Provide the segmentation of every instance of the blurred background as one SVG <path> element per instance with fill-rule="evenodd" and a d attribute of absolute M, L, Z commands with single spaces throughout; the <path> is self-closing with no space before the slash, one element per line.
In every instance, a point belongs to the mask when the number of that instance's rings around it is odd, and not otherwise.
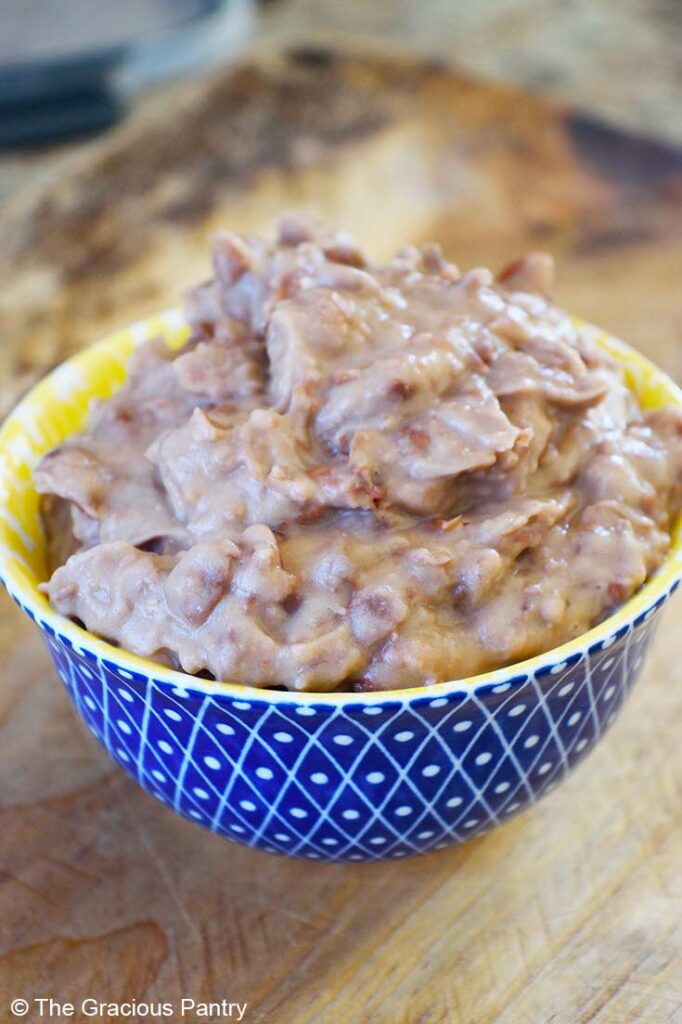
<path fill-rule="evenodd" d="M 557 259 L 556 299 L 567 309 L 633 343 L 682 382 L 682 1 L 666 0 L 0 0 L 0 420 L 36 381 L 80 348 L 161 309 L 180 305 L 184 289 L 208 274 L 210 235 L 218 228 L 269 233 L 282 209 L 302 207 L 351 232 L 375 259 L 389 257 L 406 242 L 439 241 L 457 265 L 499 267 L 528 249 L 546 249 Z M 382 865 L 380 876 L 320 875 L 277 857 L 251 864 L 252 853 L 203 836 L 123 779 L 80 727 L 29 622 L 2 592 L 0 599 L 0 872 L 0 962 L 17 995 L 42 994 L 69 1001 L 78 993 L 175 999 L 196 993 L 252 1000 L 249 1022 L 351 1021 L 338 978 L 353 977 L 348 999 L 410 993 L 408 1011 L 369 1012 L 373 1021 L 451 1021 L 468 996 L 480 1021 L 635 1022 L 662 1024 L 680 1020 L 680 687 L 676 686 L 682 654 L 678 603 L 659 632 L 656 655 L 614 737 L 590 761 L 588 786 L 579 774 L 534 811 L 447 860 Z"/>
<path fill-rule="evenodd" d="M 499 265 L 531 247 L 548 249 L 559 261 L 557 300 L 639 345 L 682 379 L 682 306 L 678 297 L 682 244 L 682 6 L 679 0 L 151 0 L 0 0 L 0 333 L 0 416 L 45 369 L 112 328 L 179 301 L 183 289 L 207 273 L 210 234 L 218 227 L 269 233 L 281 209 L 303 207 L 351 231 L 374 258 L 386 258 L 406 241 L 437 240 L 459 265 Z"/>
<path fill-rule="evenodd" d="M 480 76 L 516 82 L 594 113 L 617 125 L 682 144 L 682 105 L 679 100 L 682 77 L 682 5 L 676 0 L 427 0 L 189 0 L 37 0 L 0 0 L 0 201 L 50 168 L 51 158 L 77 146 L 76 140 L 111 128 L 133 108 L 144 104 L 165 82 L 183 76 L 195 76 L 232 60 L 251 44 L 281 40 L 400 47 L 442 57 Z"/>

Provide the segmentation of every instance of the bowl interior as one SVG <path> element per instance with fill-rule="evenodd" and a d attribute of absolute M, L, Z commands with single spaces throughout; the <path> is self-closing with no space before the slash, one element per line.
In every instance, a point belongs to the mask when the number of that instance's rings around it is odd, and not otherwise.
<path fill-rule="evenodd" d="M 0 431 L 0 576 L 12 595 L 33 615 L 68 637 L 76 646 L 85 645 L 98 656 L 113 659 L 159 679 L 183 680 L 202 690 L 226 689 L 244 693 L 246 688 L 224 683 L 211 684 L 164 668 L 116 648 L 81 629 L 54 611 L 36 586 L 47 577 L 44 540 L 39 511 L 39 498 L 33 486 L 33 468 L 45 452 L 85 426 L 93 400 L 108 398 L 125 383 L 128 361 L 136 347 L 152 337 L 162 337 L 171 348 L 180 348 L 191 333 L 179 310 L 171 310 L 133 325 L 110 336 L 73 357 L 42 380 L 15 409 Z M 533 669 L 551 656 L 558 661 L 610 634 L 648 609 L 659 598 L 665 595 L 682 575 L 682 515 L 675 526 L 670 554 L 655 576 L 614 615 L 582 637 L 515 666 L 457 682 L 458 689 L 489 683 L 500 677 Z M 576 324 L 623 366 L 628 383 L 645 409 L 654 409 L 670 403 L 682 407 L 682 391 L 671 379 L 630 346 L 598 329 L 576 320 Z M 273 692 L 274 699 L 308 696 L 316 700 L 343 699 L 344 694 L 297 694 Z M 389 692 L 392 698 L 408 694 L 425 696 L 424 688 Z M 429 688 L 430 693 L 453 685 L 445 682 Z M 352 694 L 353 700 L 372 699 L 372 694 Z M 256 690 L 257 695 L 265 696 L 269 691 Z"/>

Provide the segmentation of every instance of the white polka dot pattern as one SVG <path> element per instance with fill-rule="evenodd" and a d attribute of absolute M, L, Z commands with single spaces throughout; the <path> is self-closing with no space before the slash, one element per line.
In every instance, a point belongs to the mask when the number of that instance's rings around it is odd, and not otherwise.
<path fill-rule="evenodd" d="M 404 856 L 465 841 L 521 810 L 555 786 L 594 745 L 616 715 L 643 662 L 657 619 L 642 616 L 614 639 L 560 663 L 548 662 L 532 675 L 512 675 L 507 682 L 458 690 L 455 683 L 444 697 L 383 695 L 380 702 L 365 703 L 351 695 L 342 703 L 287 700 L 235 700 L 231 694 L 206 694 L 187 687 L 174 687 L 98 659 L 44 628 L 45 639 L 61 676 L 82 718 L 118 763 L 156 797 L 211 830 L 256 848 L 314 859 L 365 860 Z"/>
<path fill-rule="evenodd" d="M 133 346 L 158 334 L 177 347 L 190 331 L 178 311 L 169 311 L 110 336 L 41 383 L 0 428 L 0 575 L 12 597 L 40 627 L 65 685 L 87 727 L 123 769 L 158 799 L 210 830 L 261 850 L 316 859 L 362 860 L 399 857 L 444 847 L 483 833 L 553 789 L 608 729 L 642 667 L 659 609 L 682 575 L 682 546 L 678 530 L 671 555 L 652 581 L 592 637 L 579 639 L 532 662 L 529 673 L 519 666 L 493 673 L 487 683 L 473 681 L 414 692 L 323 698 L 278 693 L 264 697 L 207 682 L 158 675 L 71 626 L 65 627 L 35 599 L 35 552 L 40 546 L 35 500 L 26 472 L 47 449 L 80 425 L 92 394 L 106 395 L 122 382 Z M 667 378 L 621 342 L 583 323 L 580 327 L 627 366 L 632 380 L 651 406 L 680 401 L 679 393 Z"/>

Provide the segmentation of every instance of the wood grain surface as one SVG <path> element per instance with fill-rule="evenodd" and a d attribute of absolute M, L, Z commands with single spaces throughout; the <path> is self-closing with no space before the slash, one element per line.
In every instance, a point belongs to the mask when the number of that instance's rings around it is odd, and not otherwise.
<path fill-rule="evenodd" d="M 0 1021 L 11 1021 L 10 998 L 181 1000 L 247 1001 L 246 1024 L 439 1024 L 659 1024 L 682 1021 L 682 643 L 680 598 L 671 602 L 644 677 L 610 735 L 570 780 L 529 813 L 465 847 L 400 863 L 348 867 L 292 862 L 230 845 L 182 820 L 147 796 L 115 768 L 80 725 L 31 626 L 2 595 L 0 606 Z M 437 238 L 460 265 L 501 264 L 526 247 L 548 248 L 559 262 L 558 299 L 572 310 L 634 343 L 682 380 L 682 153 L 629 137 L 506 88 L 469 81 L 441 66 L 398 57 L 352 56 L 307 50 L 286 54 L 262 53 L 235 70 L 171 91 L 107 139 L 87 148 L 60 178 L 17 200 L 0 218 L 0 400 L 5 411 L 37 376 L 104 331 L 176 301 L 182 288 L 207 271 L 207 237 L 217 225 L 268 231 L 281 207 L 309 207 L 355 233 L 375 257 L 385 256 L 403 242 Z"/>

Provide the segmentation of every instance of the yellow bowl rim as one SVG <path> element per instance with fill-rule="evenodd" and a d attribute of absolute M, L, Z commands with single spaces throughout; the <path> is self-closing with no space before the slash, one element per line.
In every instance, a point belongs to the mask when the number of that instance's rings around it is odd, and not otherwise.
<path fill-rule="evenodd" d="M 0 515 L 0 578 L 10 595 L 34 620 L 38 626 L 67 639 L 77 655 L 85 649 L 99 661 L 108 661 L 124 672 L 142 676 L 184 692 L 191 690 L 206 695 L 269 703 L 364 704 L 428 700 L 453 694 L 468 693 L 506 683 L 522 683 L 540 673 L 544 674 L 568 661 L 574 662 L 595 649 L 604 649 L 662 604 L 682 578 L 682 514 L 673 531 L 670 551 L 656 573 L 613 615 L 579 637 L 520 662 L 462 679 L 393 690 L 324 692 L 268 689 L 220 681 L 205 680 L 164 666 L 115 646 L 87 631 L 53 609 L 31 580 L 12 547 L 10 532 L 6 519 Z M 103 354 L 129 347 L 131 335 L 136 346 L 148 338 L 161 334 L 167 339 L 172 331 L 187 330 L 181 310 L 171 309 L 140 321 L 89 346 L 58 366 L 35 385 L 9 415 L 0 429 L 0 461 L 10 432 L 22 418 L 22 412 L 30 405 L 43 405 L 56 374 L 64 374 L 65 368 L 79 372 L 95 366 Z M 634 375 L 647 380 L 647 385 L 662 388 L 672 404 L 682 407 L 682 389 L 641 353 L 616 337 L 578 318 L 573 318 L 576 325 Z"/>

